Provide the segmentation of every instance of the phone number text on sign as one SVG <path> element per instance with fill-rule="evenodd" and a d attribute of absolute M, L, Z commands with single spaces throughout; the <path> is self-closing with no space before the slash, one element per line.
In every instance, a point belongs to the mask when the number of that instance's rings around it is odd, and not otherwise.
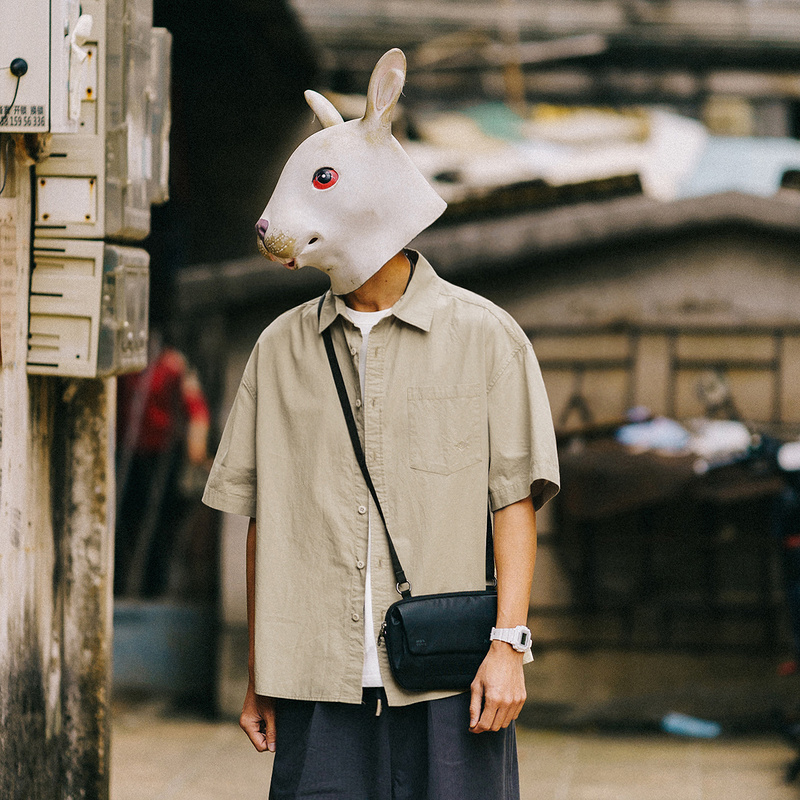
<path fill-rule="evenodd" d="M 47 128 L 47 119 L 44 106 L 28 106 L 22 105 L 8 106 L 0 105 L 0 123 L 4 127 Z"/>

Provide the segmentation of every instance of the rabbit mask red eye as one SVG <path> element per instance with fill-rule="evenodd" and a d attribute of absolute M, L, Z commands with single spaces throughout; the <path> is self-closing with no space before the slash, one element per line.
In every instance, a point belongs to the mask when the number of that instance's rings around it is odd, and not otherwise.
<path fill-rule="evenodd" d="M 317 170 L 314 174 L 312 181 L 313 187 L 320 190 L 324 190 L 332 187 L 338 181 L 339 175 L 333 168 L 328 167 L 324 167 Z"/>

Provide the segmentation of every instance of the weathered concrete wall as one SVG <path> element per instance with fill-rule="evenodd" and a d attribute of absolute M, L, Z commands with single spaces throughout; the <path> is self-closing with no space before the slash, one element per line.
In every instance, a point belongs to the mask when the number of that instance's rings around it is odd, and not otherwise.
<path fill-rule="evenodd" d="M 25 366 L 25 328 L 27 293 L 30 203 L 25 173 L 21 177 L 11 175 L 0 205 L 3 232 L 0 266 L 2 273 L 0 320 L 2 324 L 3 367 L 0 371 L 0 551 L 0 720 L 3 731 L 4 746 L 0 750 L 0 793 L 5 797 L 55 797 L 59 755 L 55 742 L 58 728 L 57 711 L 58 658 L 52 659 L 54 615 L 53 592 L 54 543 L 50 519 L 49 492 L 31 502 L 32 488 L 44 480 L 45 489 L 49 486 L 49 453 L 40 437 L 35 445 L 31 433 L 31 414 L 48 431 L 49 400 L 40 394 L 35 409 L 30 406 Z"/>
<path fill-rule="evenodd" d="M 112 619 L 113 441 L 115 381 L 71 381 L 27 376 L 25 366 L 27 334 L 27 298 L 31 210 L 27 169 L 20 167 L 0 200 L 0 222 L 4 233 L 0 264 L 3 363 L 0 372 L 0 728 L 0 797 L 18 800 L 106 800 L 109 790 L 109 701 Z"/>
<path fill-rule="evenodd" d="M 62 788 L 67 797 L 104 798 L 108 796 L 112 621 L 113 547 L 113 438 L 111 434 L 116 397 L 116 381 L 59 381 L 56 387 L 51 486 L 55 536 L 58 544 L 54 588 L 62 614 L 60 635 L 61 677 L 60 683 L 61 747 L 66 757 L 61 767 Z"/>
<path fill-rule="evenodd" d="M 650 241 L 638 241 L 579 254 L 562 254 L 543 263 L 529 263 L 500 282 L 493 298 L 510 311 L 525 329 L 546 325 L 568 325 L 578 328 L 588 325 L 611 325 L 618 322 L 679 327 L 714 326 L 783 325 L 797 323 L 800 304 L 799 237 L 729 225 L 717 231 L 702 230 L 673 237 L 662 236 Z"/>

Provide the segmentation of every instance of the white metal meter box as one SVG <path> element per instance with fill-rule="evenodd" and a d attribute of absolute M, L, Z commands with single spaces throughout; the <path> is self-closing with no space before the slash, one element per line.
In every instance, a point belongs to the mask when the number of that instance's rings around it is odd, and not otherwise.
<path fill-rule="evenodd" d="M 98 47 L 105 39 L 105 16 L 103 3 L 96 0 L 51 0 L 51 60 L 50 79 L 51 101 L 50 130 L 54 133 L 97 133 L 97 102 L 100 89 L 101 68 Z"/>
<path fill-rule="evenodd" d="M 50 129 L 50 0 L 0 0 L 0 82 L 0 131 L 28 132 L 35 131 L 45 132 Z"/>
<path fill-rule="evenodd" d="M 147 367 L 148 342 L 149 290 L 149 254 L 143 249 L 106 245 L 104 257 L 97 368 L 98 375 L 115 375 L 139 371 Z"/>
<path fill-rule="evenodd" d="M 153 166 L 151 129 L 149 119 L 151 69 L 153 0 L 107 0 L 108 20 L 117 17 L 126 21 L 122 29 L 109 27 L 107 40 L 108 52 L 108 70 L 106 86 L 106 169 L 105 176 L 106 216 L 105 220 L 106 236 L 134 241 L 146 238 L 150 230 L 150 184 Z"/>
<path fill-rule="evenodd" d="M 54 125 L 48 156 L 36 165 L 35 223 L 37 237 L 101 239 L 105 237 L 105 117 L 103 113 L 106 79 L 106 23 L 105 4 L 96 0 L 84 0 L 79 4 L 71 0 L 53 0 L 53 5 L 66 10 L 56 38 L 64 40 L 64 31 L 81 32 L 76 40 L 82 44 L 69 44 L 70 58 L 75 61 L 75 69 L 67 68 L 67 91 L 60 102 L 54 87 L 53 110 L 60 109 L 63 124 Z M 86 55 L 82 62 L 75 52 Z"/>
<path fill-rule="evenodd" d="M 66 66 L 70 88 L 59 108 L 65 125 L 54 128 L 49 156 L 37 165 L 36 237 L 142 240 L 150 234 L 150 203 L 166 201 L 170 126 L 169 95 L 171 36 L 165 29 L 152 29 L 152 0 L 80 0 L 51 0 L 69 11 L 58 28 L 59 47 L 63 47 L 65 29 L 79 33 L 80 48 L 70 44 Z M 78 115 L 73 129 L 71 115 Z M 85 53 L 83 61 L 75 53 Z"/>
<path fill-rule="evenodd" d="M 141 370 L 147 364 L 147 335 L 149 276 L 149 257 L 145 250 L 106 244 L 100 241 L 39 239 L 34 242 L 31 285 L 27 367 L 29 373 L 93 378 Z"/>
<path fill-rule="evenodd" d="M 86 109 L 84 104 L 94 102 L 98 86 L 97 42 L 104 34 L 103 5 L 95 0 L 0 0 L 0 131 L 73 133 L 90 131 L 97 106 Z M 93 18 L 99 9 L 101 19 Z"/>
<path fill-rule="evenodd" d="M 103 239 L 105 226 L 105 198 L 103 178 L 103 149 L 98 147 L 98 136 L 78 134 L 61 134 L 53 136 L 50 156 L 36 165 L 35 224 L 37 237 Z"/>

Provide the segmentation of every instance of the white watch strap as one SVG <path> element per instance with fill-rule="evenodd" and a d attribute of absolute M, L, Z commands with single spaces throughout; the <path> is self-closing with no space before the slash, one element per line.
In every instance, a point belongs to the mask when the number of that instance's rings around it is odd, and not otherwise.
<path fill-rule="evenodd" d="M 525 626 L 518 626 L 514 628 L 497 628 L 493 627 L 490 636 L 490 640 L 497 640 L 505 642 L 511 645 L 517 652 L 530 653 L 531 641 L 531 637 L 530 630 Z M 520 646 L 521 642 L 525 642 L 526 645 L 523 650 Z M 529 663 L 525 659 L 522 663 Z"/>
<path fill-rule="evenodd" d="M 491 632 L 490 639 L 505 642 L 511 644 L 515 643 L 516 635 L 516 628 L 497 628 L 493 627 Z"/>

